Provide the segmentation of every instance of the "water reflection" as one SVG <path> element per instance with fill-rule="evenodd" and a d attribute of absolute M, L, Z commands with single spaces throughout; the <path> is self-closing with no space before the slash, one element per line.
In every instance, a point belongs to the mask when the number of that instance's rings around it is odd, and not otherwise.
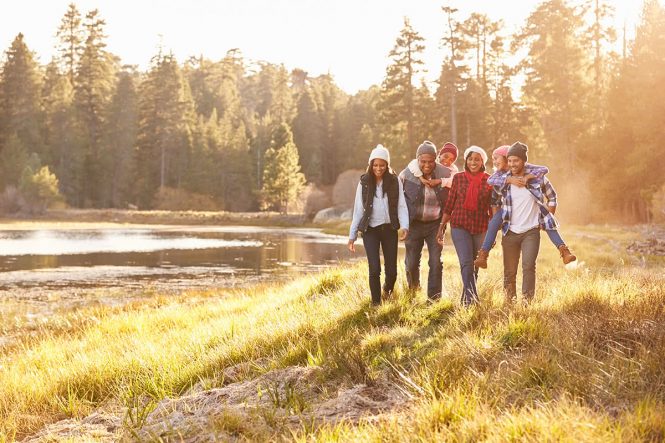
<path fill-rule="evenodd" d="M 234 284 L 242 284 L 244 277 L 276 277 L 295 272 L 301 272 L 335 264 L 350 258 L 345 246 L 347 241 L 342 237 L 325 235 L 314 230 L 302 229 L 278 229 L 243 227 L 178 227 L 163 229 L 46 230 L 32 231 L 0 231 L 0 291 L 15 288 L 50 288 L 134 286 L 148 282 L 168 285 L 176 282 L 181 286 L 201 286 L 227 283 L 234 280 Z"/>

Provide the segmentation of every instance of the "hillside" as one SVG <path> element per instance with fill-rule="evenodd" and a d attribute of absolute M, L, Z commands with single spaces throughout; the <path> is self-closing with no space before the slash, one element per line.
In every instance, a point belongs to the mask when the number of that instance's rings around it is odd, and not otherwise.
<path fill-rule="evenodd" d="M 160 296 L 118 308 L 100 306 L 44 320 L 39 327 L 26 327 L 2 318 L 3 331 L 20 336 L 19 342 L 0 350 L 0 441 L 115 441 L 119 440 L 216 441 L 658 441 L 665 439 L 665 282 L 663 257 L 629 253 L 626 247 L 644 233 L 637 229 L 587 227 L 565 232 L 581 261 L 571 270 L 561 266 L 554 248 L 543 239 L 538 272 L 538 294 L 532 305 L 505 306 L 502 299 L 500 247 L 490 255 L 489 270 L 480 272 L 481 305 L 463 310 L 457 300 L 460 289 L 457 260 L 450 242 L 444 247 L 444 281 L 449 295 L 435 305 L 426 304 L 424 294 L 406 292 L 401 268 L 396 297 L 375 310 L 369 307 L 365 264 L 349 265 L 281 284 L 217 292 L 188 292 L 175 297 Z"/>

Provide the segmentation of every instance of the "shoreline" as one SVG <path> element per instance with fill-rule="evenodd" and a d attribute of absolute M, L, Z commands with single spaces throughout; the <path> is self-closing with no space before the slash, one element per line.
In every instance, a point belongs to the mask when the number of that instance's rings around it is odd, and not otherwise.
<path fill-rule="evenodd" d="M 47 228 L 54 229 L 78 229 L 132 227 L 159 229 L 171 228 L 175 226 L 246 226 L 269 227 L 315 228 L 327 234 L 344 235 L 348 233 L 349 220 L 333 220 L 323 223 L 314 223 L 310 221 L 302 214 L 282 214 L 274 212 L 254 212 L 240 213 L 220 211 L 152 211 L 105 209 L 67 209 L 63 210 L 50 210 L 45 214 L 34 217 L 14 217 L 0 216 L 0 230 L 34 230 Z"/>

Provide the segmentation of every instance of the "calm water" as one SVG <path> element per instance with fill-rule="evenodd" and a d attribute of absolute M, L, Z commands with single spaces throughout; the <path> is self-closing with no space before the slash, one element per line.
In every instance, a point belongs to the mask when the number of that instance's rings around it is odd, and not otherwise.
<path fill-rule="evenodd" d="M 119 287 L 140 288 L 148 285 L 166 286 L 174 288 L 242 285 L 253 281 L 277 278 L 329 266 L 353 258 L 346 248 L 346 238 L 323 234 L 315 230 L 247 227 L 197 227 L 152 229 L 50 230 L 18 231 L 0 231 L 0 291 L 23 289 L 55 289 Z M 355 257 L 364 256 L 362 252 Z"/>

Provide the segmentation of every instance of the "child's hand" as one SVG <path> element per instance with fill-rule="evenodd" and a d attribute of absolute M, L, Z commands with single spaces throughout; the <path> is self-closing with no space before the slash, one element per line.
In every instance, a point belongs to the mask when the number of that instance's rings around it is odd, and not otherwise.
<path fill-rule="evenodd" d="M 507 178 L 506 183 L 518 186 L 519 187 L 525 187 L 527 183 L 527 179 L 524 177 L 520 177 L 512 176 Z"/>

